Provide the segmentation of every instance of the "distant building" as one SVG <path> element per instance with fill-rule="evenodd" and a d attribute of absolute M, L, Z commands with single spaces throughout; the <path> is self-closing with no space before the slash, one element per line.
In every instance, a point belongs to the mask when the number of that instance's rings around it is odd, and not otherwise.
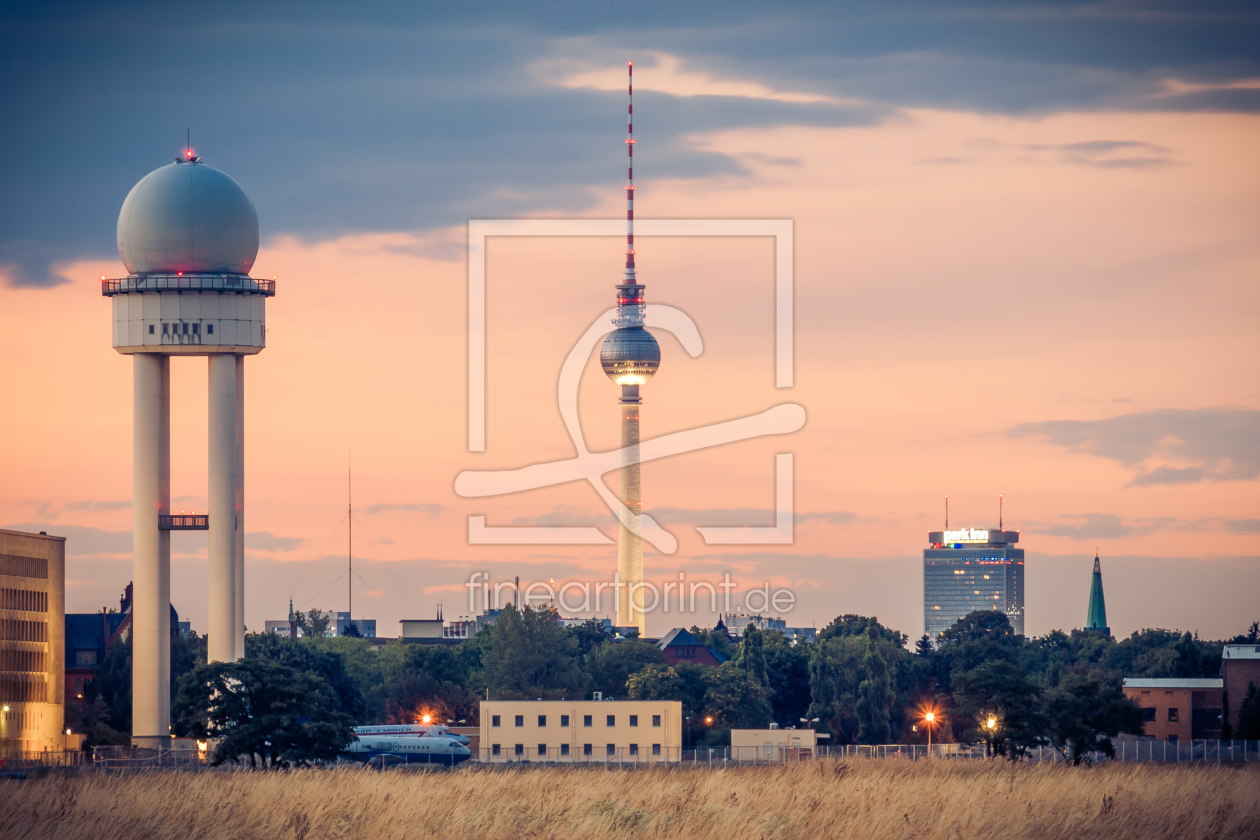
<path fill-rule="evenodd" d="M 310 613 L 315 616 L 322 616 L 328 620 L 328 626 L 324 633 L 325 637 L 345 636 L 347 628 L 353 625 L 358 631 L 360 637 L 370 639 L 376 638 L 376 619 L 350 619 L 350 612 L 339 612 L 314 610 Z M 303 631 L 296 624 L 293 618 L 281 621 L 267 620 L 264 625 L 265 632 L 272 633 L 284 637 L 290 637 L 295 629 L 299 638 L 304 636 Z"/>
<path fill-rule="evenodd" d="M 1219 738 L 1221 734 L 1223 679 L 1173 678 L 1155 679 L 1125 678 L 1123 690 L 1126 696 L 1143 709 L 1144 735 L 1161 740 L 1177 741 L 1190 739 Z"/>
<path fill-rule="evenodd" d="M 759 631 L 780 633 L 795 641 L 813 641 L 817 632 L 815 627 L 789 627 L 786 619 L 756 614 L 740 614 L 720 614 L 719 625 L 733 641 L 742 638 L 747 626 L 756 626 Z"/>
<path fill-rule="evenodd" d="M 1006 614 L 1015 633 L 1024 635 L 1024 550 L 1012 547 L 1019 541 L 1018 531 L 965 529 L 928 532 L 930 547 L 923 551 L 925 632 L 936 639 L 960 619 L 976 610 L 999 610 Z"/>
<path fill-rule="evenodd" d="M 656 645 L 662 651 L 671 666 L 682 662 L 701 665 L 718 666 L 727 660 L 718 650 L 707 647 L 685 628 L 675 628 L 665 635 Z"/>
<path fill-rule="evenodd" d="M 1221 674 L 1224 691 L 1228 699 L 1229 723 L 1235 734 L 1238 729 L 1240 707 L 1248 692 L 1249 686 L 1254 685 L 1260 692 L 1260 644 L 1225 645 L 1222 654 Z"/>
<path fill-rule="evenodd" d="M 559 701 L 481 701 L 480 709 L 479 761 L 493 763 L 528 761 L 654 763 L 680 760 L 683 729 L 682 710 L 680 701 L 636 701 L 563 700 Z"/>
<path fill-rule="evenodd" d="M 0 756 L 24 752 L 62 751 L 68 743 L 63 729 L 64 715 L 65 642 L 64 638 L 65 538 L 0 529 Z"/>
<path fill-rule="evenodd" d="M 811 757 L 818 738 L 828 738 L 826 734 L 820 734 L 810 729 L 784 729 L 775 727 L 768 729 L 732 729 L 730 734 L 732 758 L 742 761 L 750 760 L 765 761 L 791 761 Z"/>
<path fill-rule="evenodd" d="M 95 678 L 97 670 L 115 644 L 128 641 L 132 627 L 133 585 L 129 582 L 120 597 L 118 610 L 102 608 L 101 612 L 82 614 L 65 614 L 65 700 L 82 705 L 86 703 L 85 688 Z M 169 605 L 172 641 L 177 635 L 189 635 L 191 622 L 181 622 L 175 606 Z"/>
<path fill-rule="evenodd" d="M 1110 637 L 1110 630 L 1107 620 L 1099 558 L 1097 553 L 1094 559 L 1094 567 L 1092 577 L 1085 629 L 1101 631 Z"/>

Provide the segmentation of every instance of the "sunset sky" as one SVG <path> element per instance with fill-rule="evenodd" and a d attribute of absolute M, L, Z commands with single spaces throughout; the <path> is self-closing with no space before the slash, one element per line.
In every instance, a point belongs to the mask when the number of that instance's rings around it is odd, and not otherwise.
<path fill-rule="evenodd" d="M 467 579 L 608 580 L 616 566 L 616 546 L 469 546 L 469 515 L 493 525 L 597 525 L 615 539 L 615 520 L 581 482 L 497 498 L 463 499 L 453 491 L 456 475 L 573 457 L 556 398 L 560 366 L 577 339 L 613 301 L 625 244 L 614 237 L 491 238 L 487 248 L 487 451 L 467 451 L 468 220 L 615 218 L 624 212 L 625 62 L 635 61 L 637 216 L 654 219 L 791 219 L 794 232 L 795 386 L 774 387 L 775 245 L 769 237 L 641 237 L 636 255 L 649 302 L 678 306 L 697 323 L 705 346 L 696 359 L 663 332 L 661 373 L 643 389 L 645 439 L 799 403 L 808 417 L 802 430 L 644 464 L 644 505 L 679 541 L 675 555 L 644 551 L 648 579 L 731 579 L 795 592 L 789 625 L 822 625 L 841 612 L 871 615 L 915 637 L 923 632 L 921 553 L 949 494 L 951 526 L 995 527 L 999 502 L 1027 552 L 1026 628 L 1033 636 L 1084 624 L 1094 551 L 1101 555 L 1110 624 L 1116 635 L 1154 626 L 1232 637 L 1260 615 L 1260 17 L 1251 4 L 1130 1 L 1074 4 L 881 2 L 804 5 L 638 3 L 585 8 L 561 4 L 211 4 L 184 15 L 168 4 L 29 4 L 0 11 L 0 237 L 0 526 L 67 536 L 67 610 L 113 606 L 131 574 L 131 361 L 110 348 L 110 307 L 97 278 L 125 275 L 113 243 L 118 211 L 132 184 L 179 153 L 189 128 L 196 153 L 240 182 L 258 209 L 264 241 L 252 276 L 278 278 L 264 353 L 246 360 L 246 624 L 254 630 L 296 608 L 346 609 L 347 463 L 353 463 L 355 611 L 393 637 L 399 619 L 468 613 Z M 206 510 L 207 380 L 204 357 L 172 361 L 172 508 Z M 796 527 L 792 546 L 706 546 L 694 526 L 773 523 L 775 453 L 794 453 Z M 173 536 L 173 604 L 205 631 L 206 534 Z M 584 435 L 593 451 L 617 447 L 617 390 L 590 360 L 579 393 Z M 714 620 L 707 614 L 649 616 L 649 632 Z"/>

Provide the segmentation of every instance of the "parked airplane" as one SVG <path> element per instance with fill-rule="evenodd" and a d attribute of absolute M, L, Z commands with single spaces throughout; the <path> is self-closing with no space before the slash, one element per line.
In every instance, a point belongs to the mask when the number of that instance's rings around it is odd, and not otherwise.
<path fill-rule="evenodd" d="M 450 732 L 449 727 L 443 724 L 394 724 L 390 725 L 360 726 L 354 729 L 356 735 L 407 737 L 442 737 L 452 739 L 463 745 L 468 746 L 469 740 L 466 736 Z"/>
<path fill-rule="evenodd" d="M 472 757 L 469 748 L 451 738 L 428 736 L 419 737 L 375 736 L 365 734 L 355 738 L 342 752 L 349 758 L 367 763 L 379 757 L 387 757 L 407 763 L 438 764 L 448 766 L 454 766 Z"/>

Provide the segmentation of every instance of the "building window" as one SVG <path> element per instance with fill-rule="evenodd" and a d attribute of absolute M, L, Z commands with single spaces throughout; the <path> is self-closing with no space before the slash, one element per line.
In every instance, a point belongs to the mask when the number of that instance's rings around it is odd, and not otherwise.
<path fill-rule="evenodd" d="M 652 715 L 652 727 L 661 727 L 661 715 Z"/>
<path fill-rule="evenodd" d="M 1176 707 L 1170 707 L 1168 710 L 1168 722 L 1177 722 L 1179 719 L 1179 709 Z"/>
<path fill-rule="evenodd" d="M 615 715 L 607 715 L 606 724 L 609 727 L 615 727 Z"/>
<path fill-rule="evenodd" d="M 569 726 L 569 715 L 561 715 L 560 722 L 560 726 L 563 728 Z"/>
<path fill-rule="evenodd" d="M 547 758 L 547 744 L 538 744 L 538 758 Z"/>
<path fill-rule="evenodd" d="M 629 745 L 629 754 L 633 756 L 638 756 L 638 746 L 635 742 Z"/>
<path fill-rule="evenodd" d="M 197 334 L 199 334 L 199 324 L 195 322 L 192 326 L 192 333 L 196 335 Z"/>
<path fill-rule="evenodd" d="M 523 715 L 515 715 L 515 727 L 523 727 L 523 723 L 524 717 Z"/>
<path fill-rule="evenodd" d="M 1156 719 L 1156 709 L 1153 707 L 1142 707 L 1143 722 L 1154 722 Z"/>
<path fill-rule="evenodd" d="M 593 756 L 593 745 L 588 743 L 583 745 L 583 756 Z"/>
<path fill-rule="evenodd" d="M 491 723 L 492 727 L 500 727 L 501 723 L 499 715 L 493 715 Z"/>
<path fill-rule="evenodd" d="M 184 322 L 182 330 L 182 333 L 186 335 L 189 333 L 189 324 L 185 323 Z"/>
<path fill-rule="evenodd" d="M 570 752 L 570 745 L 566 743 L 561 745 L 560 750 L 560 754 L 563 758 L 569 756 Z"/>
<path fill-rule="evenodd" d="M 210 334 L 214 334 L 214 325 L 212 324 L 208 324 L 207 327 L 207 333 Z"/>
<path fill-rule="evenodd" d="M 584 724 L 583 722 L 584 727 L 590 727 L 593 725 L 592 720 L 592 715 L 584 715 Z"/>
<path fill-rule="evenodd" d="M 163 335 L 168 334 L 169 328 L 169 324 L 165 323 L 162 324 L 163 328 Z"/>
<path fill-rule="evenodd" d="M 661 755 L 661 744 L 652 744 L 652 755 L 657 756 Z"/>
<path fill-rule="evenodd" d="M 522 744 L 515 744 L 515 755 L 519 757 L 524 757 L 524 748 Z"/>
<path fill-rule="evenodd" d="M 148 326 L 148 333 L 151 335 L 155 334 L 155 325 L 151 324 L 149 325 Z"/>
<path fill-rule="evenodd" d="M 538 727 L 546 727 L 546 715 L 538 715 Z"/>
<path fill-rule="evenodd" d="M 615 744 L 610 743 L 606 745 L 606 756 L 612 757 L 616 755 L 616 749 Z"/>
<path fill-rule="evenodd" d="M 501 748 L 499 744 L 493 744 L 491 750 L 492 756 L 499 756 L 501 753 Z"/>
<path fill-rule="evenodd" d="M 629 725 L 632 727 L 638 727 L 638 715 L 629 715 Z"/>

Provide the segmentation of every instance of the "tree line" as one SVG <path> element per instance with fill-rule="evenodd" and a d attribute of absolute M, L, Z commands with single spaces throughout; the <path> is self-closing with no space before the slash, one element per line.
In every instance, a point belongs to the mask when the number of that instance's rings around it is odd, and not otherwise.
<path fill-rule="evenodd" d="M 830 744 L 925 743 L 924 713 L 935 711 L 934 742 L 987 743 L 995 753 L 1015 758 L 1032 746 L 1050 744 L 1076 760 L 1092 749 L 1110 754 L 1112 736 L 1142 731 L 1141 713 L 1121 692 L 1122 677 L 1216 677 L 1225 641 L 1203 641 L 1192 634 L 1154 629 L 1117 640 L 1097 631 L 1055 631 L 1031 640 L 1015 634 L 1003 613 L 983 610 L 964 617 L 934 643 L 925 634 L 911 648 L 908 637 L 870 617 L 843 614 L 819 631 L 814 641 L 794 644 L 780 633 L 749 628 L 737 643 L 721 632 L 693 627 L 691 633 L 728 660 L 720 667 L 668 662 L 656 645 L 635 639 L 611 640 L 596 621 L 565 628 L 550 611 L 507 607 L 492 626 L 456 646 L 388 643 L 379 648 L 360 638 L 311 636 L 293 640 L 270 634 L 247 634 L 245 660 L 206 664 L 204 638 L 194 635 L 172 645 L 173 732 L 203 735 L 216 725 L 213 715 L 238 714 L 275 733 L 275 755 L 258 759 L 269 764 L 281 755 L 327 758 L 315 745 L 346 736 L 354 724 L 413 722 L 426 713 L 434 720 L 476 723 L 481 699 L 586 699 L 598 690 L 606 698 L 679 700 L 688 723 L 688 745 L 727 745 L 730 729 L 809 725 L 830 736 Z M 124 743 L 130 726 L 130 645 L 115 645 L 87 688 L 87 708 L 78 721 L 91 743 Z M 1242 730 L 1222 737 L 1260 738 L 1260 697 L 1239 699 Z M 209 702 L 228 685 L 243 686 L 237 711 Z M 1260 625 L 1255 625 L 1231 642 L 1257 642 Z M 269 718 L 250 709 L 284 710 Z"/>

